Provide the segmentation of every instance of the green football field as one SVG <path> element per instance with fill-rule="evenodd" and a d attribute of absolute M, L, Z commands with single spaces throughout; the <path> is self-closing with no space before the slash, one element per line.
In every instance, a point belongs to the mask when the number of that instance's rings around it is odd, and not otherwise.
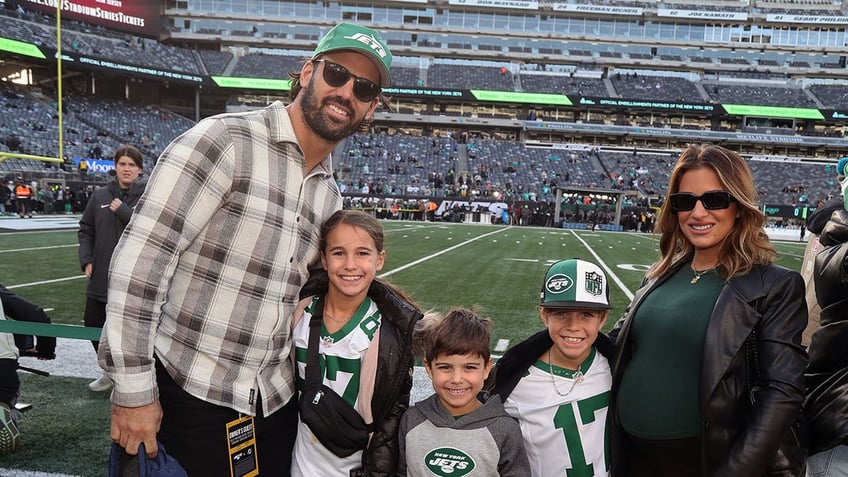
<path fill-rule="evenodd" d="M 539 292 L 545 269 L 551 261 L 577 257 L 600 263 L 610 278 L 613 309 L 607 324 L 607 329 L 620 316 L 649 266 L 658 256 L 658 237 L 640 233 L 575 231 L 562 229 L 412 222 L 385 221 L 387 259 L 380 276 L 405 290 L 422 308 L 445 311 L 454 306 L 477 306 L 481 313 L 494 321 L 492 346 L 497 352 L 541 329 L 537 308 Z M 88 379 L 56 376 L 42 377 L 21 373 L 23 401 L 34 404 L 24 420 L 24 445 L 18 452 L 0 459 L 0 476 L 17 475 L 18 469 L 88 476 L 103 476 L 109 444 L 108 394 L 87 391 Z M 0 233 L 0 282 L 22 296 L 46 308 L 55 323 L 82 325 L 86 281 L 78 265 L 76 230 Z M 799 271 L 805 245 L 797 242 L 775 242 L 779 255 L 779 264 Z M 25 364 L 38 366 L 30 357 Z"/>
<path fill-rule="evenodd" d="M 497 226 L 427 222 L 384 221 L 387 259 L 380 276 L 402 288 L 423 308 L 444 311 L 453 306 L 478 306 L 482 314 L 494 320 L 494 340 L 522 340 L 540 327 L 536 305 L 545 269 L 553 261 L 568 258 L 581 258 L 599 263 L 610 277 L 612 306 L 611 318 L 617 318 L 623 311 L 639 284 L 647 267 L 658 257 L 658 237 L 651 234 L 619 232 L 596 232 L 546 228 Z M 85 279 L 78 265 L 76 231 L 0 233 L 0 264 L 2 283 L 17 293 L 47 308 L 56 323 L 81 324 L 84 304 Z M 781 265 L 799 271 L 805 245 L 797 242 L 775 242 Z"/>

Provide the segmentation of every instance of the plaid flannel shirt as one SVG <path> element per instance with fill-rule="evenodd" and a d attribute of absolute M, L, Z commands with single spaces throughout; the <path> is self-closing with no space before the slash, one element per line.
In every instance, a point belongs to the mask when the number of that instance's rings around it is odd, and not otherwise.
<path fill-rule="evenodd" d="M 261 395 L 263 413 L 270 414 L 288 402 L 294 393 L 294 378 L 289 359 L 291 343 L 290 316 L 297 303 L 299 290 L 313 267 L 318 267 L 319 232 L 322 222 L 341 206 L 341 197 L 333 176 L 330 156 L 310 171 L 305 171 L 305 162 L 285 107 L 279 101 L 260 111 L 219 115 L 205 119 L 173 141 L 162 154 L 153 171 L 146 190 L 114 254 L 110 274 L 106 322 L 99 351 L 99 363 L 114 381 L 113 403 L 134 408 L 158 400 L 153 352 L 178 384 L 189 393 L 205 401 L 255 416 L 257 391 Z"/>

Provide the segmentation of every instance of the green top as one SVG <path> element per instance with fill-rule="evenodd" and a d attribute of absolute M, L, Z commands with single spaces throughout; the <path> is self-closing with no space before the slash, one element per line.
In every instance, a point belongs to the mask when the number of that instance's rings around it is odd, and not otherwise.
<path fill-rule="evenodd" d="M 725 281 L 713 270 L 703 274 L 696 283 L 690 283 L 695 275 L 688 263 L 646 297 L 632 319 L 631 339 L 635 348 L 631 359 L 623 375 L 617 398 L 617 403 L 622 426 L 629 434 L 645 439 L 662 440 L 695 437 L 702 433 L 702 420 L 699 404 L 700 379 L 706 331 L 712 311 Z"/>

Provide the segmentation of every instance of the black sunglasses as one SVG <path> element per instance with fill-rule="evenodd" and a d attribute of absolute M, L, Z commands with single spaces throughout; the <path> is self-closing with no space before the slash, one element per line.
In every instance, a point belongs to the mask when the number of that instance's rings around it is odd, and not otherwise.
<path fill-rule="evenodd" d="M 690 211 L 694 209 L 696 202 L 700 200 L 704 208 L 708 210 L 719 210 L 728 208 L 731 202 L 737 201 L 729 192 L 722 190 L 715 190 L 706 192 L 699 196 L 689 193 L 673 193 L 669 195 L 669 199 L 672 209 L 678 212 L 686 211 Z"/>
<path fill-rule="evenodd" d="M 368 79 L 356 76 L 343 66 L 334 62 L 324 59 L 317 59 L 312 62 L 324 64 L 323 73 L 323 79 L 330 87 L 339 87 L 344 85 L 352 78 L 354 79 L 353 92 L 355 97 L 362 102 L 370 102 L 376 98 L 381 92 L 381 88 L 376 84 Z"/>

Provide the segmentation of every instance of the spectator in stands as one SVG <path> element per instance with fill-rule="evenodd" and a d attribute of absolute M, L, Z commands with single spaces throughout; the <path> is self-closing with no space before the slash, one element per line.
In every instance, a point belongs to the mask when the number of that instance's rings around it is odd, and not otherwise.
<path fill-rule="evenodd" d="M 109 268 L 113 252 L 139 200 L 145 189 L 146 181 L 140 178 L 143 172 L 143 156 L 138 149 L 130 145 L 121 145 L 114 153 L 114 168 L 117 177 L 106 185 L 95 190 L 92 196 L 88 201 L 81 219 L 78 233 L 80 266 L 89 280 L 87 285 L 84 324 L 89 327 L 102 327 L 106 320 L 106 310 Z M 112 381 L 104 374 L 89 384 L 89 389 L 96 392 L 103 392 L 112 388 Z M 92 341 L 96 353 L 99 343 Z"/>
<path fill-rule="evenodd" d="M 648 271 L 645 284 L 611 333 L 619 352 L 613 364 L 613 391 L 610 407 L 615 425 L 611 437 L 612 467 L 625 476 L 719 476 L 804 475 L 805 453 L 794 424 L 800 420 L 804 391 L 803 372 L 808 360 L 800 339 L 808 318 L 801 275 L 773 264 L 775 251 L 763 229 L 765 218 L 759 208 L 753 179 L 745 160 L 735 152 L 713 145 L 690 146 L 682 153 L 669 179 L 669 195 L 658 221 L 661 257 Z"/>
<path fill-rule="evenodd" d="M 292 103 L 286 107 L 279 101 L 253 113 L 225 114 L 204 119 L 169 145 L 160 157 L 149 180 L 145 197 L 116 248 L 110 273 L 108 313 L 99 352 L 100 364 L 114 382 L 111 437 L 134 456 L 143 441 L 149 455 L 156 455 L 156 435 L 190 475 L 231 475 L 227 425 L 251 425 L 261 475 L 288 476 L 297 424 L 297 402 L 290 359 L 290 317 L 310 270 L 318 268 L 318 241 L 320 224 L 341 206 L 342 200 L 332 174 L 331 154 L 342 140 L 369 123 L 382 98 L 380 89 L 391 86 L 391 52 L 375 30 L 343 22 L 328 31 L 298 73 L 292 73 Z"/>

